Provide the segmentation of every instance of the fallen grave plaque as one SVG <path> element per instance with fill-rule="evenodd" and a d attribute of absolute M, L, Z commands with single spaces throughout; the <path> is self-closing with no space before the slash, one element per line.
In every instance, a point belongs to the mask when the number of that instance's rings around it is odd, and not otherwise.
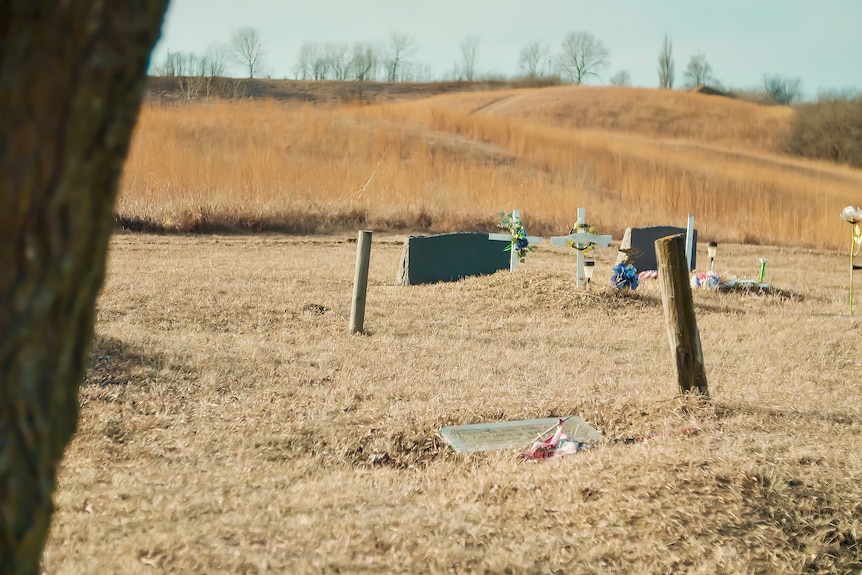
<path fill-rule="evenodd" d="M 488 242 L 488 233 L 475 233 L 465 232 L 422 236 L 412 236 L 405 240 L 400 263 L 396 278 L 396 285 L 410 285 L 457 281 L 465 277 L 492 274 L 500 270 L 508 269 L 510 265 L 510 255 L 499 248 L 499 244 Z"/>
<path fill-rule="evenodd" d="M 488 423 L 444 427 L 439 432 L 447 443 L 459 452 L 467 452 L 509 449 L 525 449 L 538 439 L 543 439 L 555 431 L 560 418 L 536 419 L 506 422 Z M 578 416 L 564 418 L 563 430 L 572 440 L 582 443 L 595 443 L 602 438 L 601 433 Z"/>

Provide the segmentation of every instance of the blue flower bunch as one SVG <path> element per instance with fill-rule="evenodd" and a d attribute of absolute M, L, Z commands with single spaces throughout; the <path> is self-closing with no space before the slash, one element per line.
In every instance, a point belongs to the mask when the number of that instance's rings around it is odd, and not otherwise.
<path fill-rule="evenodd" d="M 534 251 L 534 246 L 530 245 L 523 225 L 521 221 L 513 217 L 513 214 L 508 214 L 500 212 L 501 220 L 499 227 L 508 230 L 512 237 L 512 241 L 503 251 L 508 251 L 515 250 L 519 261 L 524 264 L 527 252 Z"/>
<path fill-rule="evenodd" d="M 626 288 L 634 290 L 637 289 L 639 281 L 638 273 L 636 269 L 632 264 L 620 263 L 613 267 L 613 273 L 610 279 L 611 283 L 619 290 Z"/>

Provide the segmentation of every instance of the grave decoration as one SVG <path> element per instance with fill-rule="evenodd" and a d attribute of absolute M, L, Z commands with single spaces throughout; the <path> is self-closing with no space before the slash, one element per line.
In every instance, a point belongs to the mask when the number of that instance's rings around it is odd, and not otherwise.
<path fill-rule="evenodd" d="M 534 442 L 532 446 L 520 454 L 519 458 L 526 461 L 532 461 L 564 456 L 568 455 L 594 447 L 594 444 L 576 440 L 571 438 L 565 433 L 564 426 L 565 420 L 561 418 L 556 426 L 556 430 L 553 435 L 544 440 L 540 439 Z"/>
<path fill-rule="evenodd" d="M 758 279 L 738 279 L 735 277 L 724 277 L 711 270 L 706 272 L 698 272 L 691 275 L 690 282 L 691 287 L 695 289 L 704 289 L 711 290 L 732 291 L 737 290 L 742 291 L 754 289 L 763 292 L 767 292 L 772 289 L 768 283 L 764 283 L 765 269 L 767 260 L 759 258 L 760 266 Z"/>
<path fill-rule="evenodd" d="M 508 230 L 508 234 L 488 234 L 488 239 L 494 241 L 505 241 L 507 244 L 503 251 L 510 251 L 510 272 L 515 272 L 518 262 L 525 263 L 526 254 L 536 249 L 532 244 L 542 243 L 542 237 L 528 236 L 520 217 L 520 212 L 516 209 L 510 214 L 500 211 L 501 221 L 498 227 Z"/>
<path fill-rule="evenodd" d="M 723 285 L 728 285 L 718 274 L 713 271 L 709 271 L 707 272 L 703 272 L 692 274 L 690 281 L 692 288 L 711 289 L 718 289 Z"/>
<path fill-rule="evenodd" d="M 585 222 L 585 208 L 578 208 L 577 219 L 567 236 L 555 236 L 550 239 L 552 243 L 560 247 L 570 246 L 574 249 L 577 257 L 577 265 L 576 286 L 580 286 L 586 279 L 584 263 L 584 255 L 592 255 L 595 251 L 595 246 L 608 247 L 612 238 L 608 235 L 599 235 L 594 227 Z"/>
<path fill-rule="evenodd" d="M 708 254 L 710 262 L 709 270 L 710 272 L 714 271 L 714 262 L 717 251 L 718 246 L 717 242 L 709 242 L 707 250 L 708 250 Z"/>
<path fill-rule="evenodd" d="M 632 290 L 637 289 L 639 282 L 639 276 L 636 268 L 632 264 L 626 263 L 618 263 L 612 269 L 612 274 L 610 280 L 612 285 L 619 290 L 628 289 Z"/>
<path fill-rule="evenodd" d="M 582 253 L 586 256 L 590 256 L 594 255 L 595 251 L 596 242 L 591 240 L 590 236 L 599 236 L 595 227 L 587 223 L 576 222 L 570 230 L 568 234 L 575 236 L 583 234 L 588 237 L 582 243 L 572 238 L 568 238 L 566 243 L 578 252 Z"/>
<path fill-rule="evenodd" d="M 589 292 L 591 288 L 591 281 L 593 274 L 595 270 L 595 261 L 592 260 L 584 262 L 584 272 L 586 280 L 586 288 Z"/>
<path fill-rule="evenodd" d="M 628 289 L 634 290 L 638 288 L 640 277 L 637 270 L 631 261 L 641 251 L 636 248 L 627 248 L 626 252 L 621 251 L 621 253 L 626 255 L 626 258 L 615 265 L 612 269 L 612 274 L 610 278 L 611 284 L 619 290 Z"/>
<path fill-rule="evenodd" d="M 862 208 L 858 207 L 848 206 L 841 212 L 841 218 L 851 224 L 851 238 L 849 254 L 850 258 L 849 306 L 849 313 L 853 314 L 853 273 L 855 269 L 860 269 L 860 266 L 854 265 L 854 256 L 858 255 L 859 251 L 862 246 L 862 226 L 859 224 L 862 223 Z"/>
<path fill-rule="evenodd" d="M 563 430 L 568 439 L 583 444 L 594 444 L 603 438 L 601 433 L 578 416 L 571 416 L 563 418 L 549 418 L 443 427 L 439 432 L 443 440 L 458 452 L 469 452 L 508 449 L 524 450 L 536 442 L 542 442 L 550 434 L 559 428 Z"/>
<path fill-rule="evenodd" d="M 606 440 L 600 432 L 577 415 L 561 418 L 549 418 L 443 427 L 439 433 L 443 440 L 459 453 L 513 449 L 519 450 L 518 459 L 524 461 L 537 461 L 565 456 L 597 447 L 602 443 L 617 444 L 632 444 L 665 437 L 698 433 L 700 428 L 691 425 L 652 434 L 621 437 Z"/>
<path fill-rule="evenodd" d="M 705 272 L 698 272 L 691 275 L 690 282 L 691 288 L 700 289 L 729 291 L 736 290 L 749 290 L 754 288 L 762 292 L 771 290 L 769 284 L 764 283 L 765 271 L 767 260 L 763 258 L 759 259 L 760 266 L 757 280 L 751 279 L 738 279 L 734 276 L 728 277 L 724 277 L 714 271 L 714 263 L 717 252 L 718 246 L 717 242 L 709 242 L 707 248 L 709 259 L 709 270 Z"/>

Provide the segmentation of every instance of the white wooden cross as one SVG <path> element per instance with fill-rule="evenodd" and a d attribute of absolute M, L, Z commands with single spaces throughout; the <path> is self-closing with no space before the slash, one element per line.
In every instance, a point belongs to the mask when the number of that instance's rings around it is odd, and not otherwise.
<path fill-rule="evenodd" d="M 552 243 L 560 247 L 565 247 L 569 245 L 575 244 L 579 247 L 585 247 L 591 243 L 599 245 L 603 247 L 608 247 L 612 238 L 610 235 L 600 235 L 581 232 L 577 232 L 564 236 L 556 236 L 551 238 Z M 584 272 L 584 259 L 583 250 L 577 249 L 577 269 L 576 286 L 580 286 L 585 277 Z M 585 224 L 585 208 L 578 208 L 576 228 Z"/>
<path fill-rule="evenodd" d="M 510 272 L 514 272 L 517 267 L 518 261 L 517 244 L 510 233 L 497 233 L 493 234 L 489 234 L 489 240 L 498 241 L 504 241 L 510 243 Z M 543 238 L 539 237 L 527 236 L 526 239 L 531 244 L 541 243 Z M 520 221 L 520 210 L 513 210 L 512 215 L 512 221 Z"/>

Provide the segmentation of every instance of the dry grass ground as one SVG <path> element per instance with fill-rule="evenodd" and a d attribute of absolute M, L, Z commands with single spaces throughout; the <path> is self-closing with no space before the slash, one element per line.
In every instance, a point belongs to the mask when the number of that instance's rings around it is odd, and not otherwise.
<path fill-rule="evenodd" d="M 862 171 L 824 163 L 794 159 L 774 151 L 793 116 L 792 110 L 690 93 L 626 88 L 561 87 L 449 94 L 394 103 L 328 107 L 262 101 L 230 102 L 218 101 L 188 106 L 148 106 L 143 112 L 125 170 L 118 210 L 121 223 L 132 229 L 202 231 L 266 230 L 293 233 L 329 233 L 366 227 L 381 231 L 470 231 L 493 225 L 499 212 L 521 209 L 529 231 L 546 235 L 570 229 L 578 207 L 586 207 L 590 223 L 603 232 L 619 236 L 627 226 L 681 224 L 694 212 L 702 239 L 774 245 L 843 248 L 847 230 L 838 215 L 845 206 L 859 204 Z"/>
<path fill-rule="evenodd" d="M 783 293 L 762 297 L 697 292 L 694 297 L 713 402 L 703 406 L 676 397 L 657 286 L 650 284 L 627 296 L 599 284 L 589 295 L 572 287 L 573 257 L 565 252 L 540 247 L 518 271 L 430 286 L 394 287 L 401 240 L 376 234 L 371 260 L 365 336 L 349 335 L 348 320 L 356 244 L 343 237 L 183 237 L 120 235 L 113 240 L 106 287 L 99 301 L 98 338 L 91 369 L 81 392 L 82 419 L 61 471 L 56 514 L 44 565 L 47 574 L 132 573 L 859 573 L 862 568 L 862 357 L 859 344 L 860 320 L 846 315 L 847 257 L 835 252 L 722 244 L 716 269 L 741 276 L 756 275 L 759 257 L 768 258 L 767 279 Z M 655 433 L 651 441 L 631 445 L 608 442 L 588 452 L 537 464 L 519 463 L 513 452 L 454 454 L 435 435 L 443 425 L 580 414 L 609 439 Z M 607 275 L 613 251 L 601 252 L 598 275 Z M 663 434 L 685 425 L 697 425 L 696 435 Z"/>

